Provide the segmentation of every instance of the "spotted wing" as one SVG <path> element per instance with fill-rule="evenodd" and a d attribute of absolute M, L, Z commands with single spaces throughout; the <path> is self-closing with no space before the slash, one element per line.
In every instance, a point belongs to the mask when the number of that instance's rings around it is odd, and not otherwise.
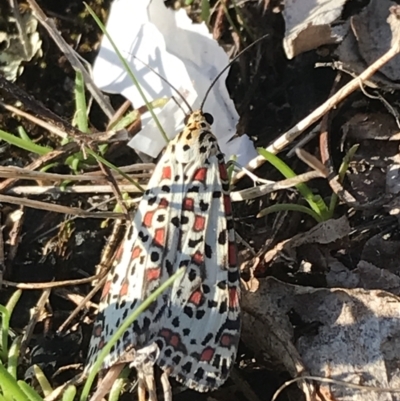
<path fill-rule="evenodd" d="M 157 165 L 136 213 L 131 226 L 118 252 L 115 265 L 109 273 L 103 289 L 98 315 L 95 322 L 85 370 L 88 371 L 94 362 L 98 353 L 109 340 L 125 319 L 135 308 L 176 271 L 176 266 L 168 262 L 176 259 L 175 233 L 168 229 L 169 222 L 177 219 L 179 215 L 176 205 L 181 205 L 181 197 L 179 188 L 174 188 L 173 180 L 176 175 L 176 165 L 170 162 L 171 153 L 168 149 Z M 103 367 L 107 368 L 118 362 L 130 362 L 133 358 L 132 350 L 141 348 L 149 344 L 159 331 L 161 322 L 167 310 L 171 288 L 152 304 L 134 323 L 117 342 L 104 362 Z"/>
<path fill-rule="evenodd" d="M 161 351 L 158 362 L 159 366 L 185 385 L 198 391 L 208 391 L 218 388 L 227 378 L 236 356 L 240 330 L 239 287 L 239 275 L 237 266 L 235 241 L 227 175 L 223 158 L 212 134 L 208 132 L 198 137 L 199 144 L 190 142 L 190 147 L 186 150 L 191 154 L 182 160 L 179 156 L 180 149 L 176 149 L 176 165 L 180 175 L 186 176 L 180 215 L 175 228 L 179 233 L 175 265 L 185 267 L 186 272 L 179 281 L 175 281 L 172 289 L 168 317 L 163 319 L 162 326 L 155 340 Z"/>

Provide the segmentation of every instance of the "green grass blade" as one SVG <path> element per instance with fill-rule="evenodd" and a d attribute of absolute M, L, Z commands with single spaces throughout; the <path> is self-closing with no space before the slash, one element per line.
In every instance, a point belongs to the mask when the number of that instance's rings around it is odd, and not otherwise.
<path fill-rule="evenodd" d="M 122 389 L 126 381 L 126 378 L 118 378 L 113 384 L 108 399 L 108 401 L 118 401 L 118 400 L 120 397 Z"/>
<path fill-rule="evenodd" d="M 181 268 L 167 280 L 134 310 L 132 314 L 128 316 L 101 351 L 88 376 L 81 394 L 80 401 L 86 401 L 92 385 L 96 375 L 100 369 L 105 358 L 109 353 L 112 347 L 117 341 L 139 316 L 143 312 L 171 285 L 172 285 L 175 280 L 184 273 L 185 269 Z"/>
<path fill-rule="evenodd" d="M 8 337 L 9 327 L 10 315 L 8 311 L 4 306 L 0 305 L 0 314 L 2 315 L 1 324 L 1 334 L 0 341 L 1 339 L 0 348 L 0 352 L 1 360 L 5 362 L 7 361 L 8 351 Z"/>
<path fill-rule="evenodd" d="M 73 401 L 75 397 L 77 390 L 76 392 L 76 387 L 72 385 L 69 385 L 65 390 L 63 394 L 62 401 Z"/>
<path fill-rule="evenodd" d="M 29 400 L 32 401 L 44 401 L 42 397 L 31 387 L 25 382 L 21 380 L 19 380 L 18 383 L 19 386 L 25 395 L 25 401 Z"/>
<path fill-rule="evenodd" d="M 210 9 L 210 1 L 208 0 L 201 0 L 201 6 L 200 4 L 201 10 L 201 18 L 209 27 Z"/>
<path fill-rule="evenodd" d="M 25 141 L 33 142 L 29 136 L 24 128 L 25 127 L 19 126 L 18 125 L 17 130 L 18 134 L 21 139 Z"/>
<path fill-rule="evenodd" d="M 10 315 L 11 315 L 22 294 L 22 290 L 18 289 L 20 290 L 16 290 L 11 296 L 5 307 L 6 307 Z"/>
<path fill-rule="evenodd" d="M 74 121 L 77 125 L 80 131 L 87 133 L 89 132 L 89 126 L 87 114 L 87 106 L 85 94 L 85 89 L 83 76 L 80 71 L 76 71 L 74 92 L 75 96 L 75 109 Z"/>
<path fill-rule="evenodd" d="M 0 305 L 0 312 L 2 315 L 1 327 L 0 346 L 0 355 L 2 360 L 6 362 L 8 355 L 8 347 L 9 325 L 11 315 L 22 293 L 22 290 L 18 290 L 14 292 L 5 306 Z"/>
<path fill-rule="evenodd" d="M 49 395 L 53 392 L 53 388 L 52 388 L 50 383 L 44 374 L 42 370 L 38 365 L 34 365 L 33 368 L 35 376 L 42 390 L 45 397 Z"/>
<path fill-rule="evenodd" d="M 315 213 L 319 216 L 320 219 L 325 220 L 329 219 L 329 212 L 327 207 L 323 199 L 319 196 L 314 195 L 310 189 L 307 185 L 303 183 L 298 183 L 296 187 Z M 271 164 L 286 178 L 291 178 L 296 177 L 297 174 L 285 163 L 279 158 L 275 155 L 268 151 L 262 148 L 257 148 L 258 152 Z"/>
<path fill-rule="evenodd" d="M 146 105 L 160 132 L 164 138 L 167 144 L 170 141 L 159 121 L 156 115 L 153 110 L 151 103 L 147 100 L 146 96 L 141 87 L 139 82 L 136 78 L 132 70 L 108 33 L 104 25 L 97 16 L 92 9 L 88 4 L 84 2 L 86 8 L 99 27 L 103 33 L 107 38 L 112 46 L 119 59 L 123 65 L 125 70 L 129 76 L 136 87 Z"/>
<path fill-rule="evenodd" d="M 18 362 L 20 352 L 20 348 L 22 339 L 22 336 L 17 336 L 13 341 L 10 347 L 9 354 L 8 352 L 7 370 L 15 379 L 17 378 L 17 374 Z"/>
<path fill-rule="evenodd" d="M 1 363 L 0 366 L 0 386 L 2 390 L 3 395 L 8 399 L 10 399 L 9 395 L 12 395 L 12 398 L 17 401 L 27 401 L 27 397 L 20 387 L 19 387 L 18 383 L 5 368 Z"/>
<path fill-rule="evenodd" d="M 53 150 L 52 148 L 35 144 L 35 143 L 30 140 L 26 140 L 11 134 L 0 129 L 0 139 L 3 140 L 12 145 L 36 154 L 42 156 L 48 153 Z"/>
<path fill-rule="evenodd" d="M 270 206 L 262 210 L 258 213 L 257 218 L 260 218 L 266 216 L 267 214 L 279 212 L 284 211 L 291 211 L 304 213 L 314 218 L 318 223 L 322 221 L 321 217 L 311 209 L 307 207 L 302 205 L 292 204 L 277 204 Z"/>

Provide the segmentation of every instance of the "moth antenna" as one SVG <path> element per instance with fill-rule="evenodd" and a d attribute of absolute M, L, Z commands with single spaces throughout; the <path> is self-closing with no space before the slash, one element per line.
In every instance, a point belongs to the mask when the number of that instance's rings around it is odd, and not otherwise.
<path fill-rule="evenodd" d="M 145 62 L 141 60 L 141 59 L 134 55 L 132 55 L 133 57 L 143 64 L 155 74 L 162 80 L 169 85 L 172 90 L 174 90 L 183 101 L 188 108 L 191 114 L 193 111 L 190 105 L 184 97 L 175 86 L 174 86 L 164 77 L 160 74 L 158 72 Z"/>
<path fill-rule="evenodd" d="M 206 92 L 203 100 L 200 106 L 200 110 L 202 111 L 207 98 L 211 90 L 218 80 L 227 69 L 244 53 L 256 44 L 268 36 L 270 34 L 266 34 L 259 38 L 249 45 L 235 56 L 219 73 L 214 79 L 209 87 Z"/>

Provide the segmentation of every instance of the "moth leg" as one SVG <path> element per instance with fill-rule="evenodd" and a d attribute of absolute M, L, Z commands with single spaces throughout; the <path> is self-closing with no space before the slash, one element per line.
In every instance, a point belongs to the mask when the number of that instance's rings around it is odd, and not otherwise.
<path fill-rule="evenodd" d="M 163 389 L 164 401 L 172 401 L 172 392 L 171 387 L 169 382 L 169 378 L 170 370 L 168 369 L 164 371 L 161 376 L 161 381 Z"/>
<path fill-rule="evenodd" d="M 145 376 L 146 386 L 148 391 L 148 395 L 149 395 L 148 401 L 157 401 L 157 397 L 156 390 L 154 375 L 154 371 L 150 374 L 146 374 Z"/>
<path fill-rule="evenodd" d="M 141 349 L 136 351 L 134 359 L 130 365 L 131 366 L 136 368 L 138 376 L 138 395 L 139 401 L 145 401 L 146 389 L 149 397 L 149 401 L 157 401 L 156 390 L 154 375 L 154 365 L 158 357 L 160 352 L 158 347 L 156 343 L 153 343 Z"/>
<path fill-rule="evenodd" d="M 146 384 L 143 372 L 139 371 L 137 372 L 138 376 L 138 401 L 146 401 Z"/>

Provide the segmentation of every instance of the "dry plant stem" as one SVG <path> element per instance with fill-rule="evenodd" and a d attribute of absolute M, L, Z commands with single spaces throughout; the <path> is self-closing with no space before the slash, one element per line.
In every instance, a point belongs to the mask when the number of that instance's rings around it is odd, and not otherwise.
<path fill-rule="evenodd" d="M 51 289 L 45 289 L 39 299 L 36 306 L 34 308 L 33 313 L 31 313 L 30 319 L 28 323 L 24 334 L 22 339 L 19 353 L 20 357 L 24 356 L 32 335 L 37 322 L 45 306 L 48 301 L 51 291 Z"/>
<path fill-rule="evenodd" d="M 132 104 L 129 100 L 126 100 L 110 119 L 107 126 L 107 131 L 109 131 L 111 126 L 117 121 L 121 118 L 123 117 L 123 116 Z"/>
<path fill-rule="evenodd" d="M 25 209 L 22 205 L 19 210 L 21 211 L 21 216 L 14 223 L 9 233 L 9 245 L 6 264 L 7 272 L 11 273 L 10 272 L 13 262 L 17 253 L 20 242 L 20 236 L 25 216 Z"/>
<path fill-rule="evenodd" d="M 103 400 L 105 396 L 109 393 L 113 384 L 118 377 L 122 370 L 125 364 L 117 364 L 112 366 L 98 384 L 96 391 L 90 399 L 90 401 L 99 401 Z"/>
<path fill-rule="evenodd" d="M 339 177 L 333 173 L 329 173 L 328 169 L 316 158 L 303 149 L 296 149 L 296 155 L 306 164 L 310 167 L 319 172 L 327 179 L 332 190 L 338 197 L 340 200 L 349 206 L 357 209 L 366 208 L 373 206 L 372 204 L 362 205 L 347 191 L 346 191 L 342 185 L 339 181 Z"/>
<path fill-rule="evenodd" d="M 65 390 L 69 385 L 73 385 L 76 386 L 82 383 L 83 379 L 83 375 L 79 374 L 74 377 L 70 380 L 58 387 L 50 394 L 46 397 L 43 399 L 46 401 L 54 401 L 61 398 Z"/>
<path fill-rule="evenodd" d="M 319 171 L 311 171 L 297 176 L 292 178 L 286 179 L 272 184 L 268 184 L 246 189 L 239 191 L 233 191 L 231 194 L 231 202 L 238 202 L 252 199 L 263 196 L 269 193 L 284 189 L 287 189 L 295 186 L 301 183 L 307 182 L 312 179 L 319 178 L 326 178 L 326 175 Z"/>
<path fill-rule="evenodd" d="M 26 290 L 39 290 L 48 289 L 66 286 L 72 286 L 86 284 L 91 282 L 96 279 L 101 279 L 103 276 L 95 275 L 90 277 L 82 279 L 71 280 L 57 281 L 38 283 L 19 283 L 6 280 L 3 280 L 3 285 L 8 286 L 19 289 Z"/>
<path fill-rule="evenodd" d="M 321 172 L 323 176 L 327 177 L 329 173 L 328 169 L 314 156 L 308 152 L 303 149 L 299 148 L 297 149 L 296 150 L 296 154 L 298 158 L 314 170 L 317 171 Z"/>
<path fill-rule="evenodd" d="M 320 152 L 322 164 L 330 171 L 334 167 L 331 165 L 331 161 L 329 151 L 328 135 L 329 125 L 330 113 L 326 113 L 323 117 L 321 122 L 319 142 L 320 146 Z M 332 87 L 330 93 L 330 97 L 334 95 L 343 77 L 341 72 L 339 71 L 336 76 Z"/>
<path fill-rule="evenodd" d="M 122 198 L 121 190 L 120 189 L 114 177 L 111 172 L 110 168 L 104 165 L 100 162 L 98 162 L 98 164 L 108 181 L 112 191 L 117 201 L 123 212 L 126 216 L 126 218 L 129 218 L 128 211 Z"/>
<path fill-rule="evenodd" d="M 392 47 L 381 57 L 357 77 L 344 86 L 335 94 L 308 116 L 272 143 L 267 149 L 270 152 L 276 154 L 283 150 L 288 145 L 296 139 L 299 135 L 316 122 L 325 114 L 336 106 L 347 97 L 356 90 L 368 79 L 378 71 L 383 66 L 400 52 L 400 41 L 396 39 L 396 43 L 392 43 Z M 266 162 L 265 158 L 261 156 L 258 156 L 250 161 L 246 168 L 252 172 Z M 245 173 L 239 172 L 232 180 L 232 186 L 242 178 L 244 177 Z"/>
<path fill-rule="evenodd" d="M 114 111 L 109 101 L 95 85 L 90 75 L 86 70 L 73 50 L 65 41 L 58 31 L 53 20 L 47 17 L 36 2 L 35 0 L 27 0 L 35 16 L 48 32 L 63 53 L 76 71 L 80 71 L 82 74 L 87 88 L 100 107 L 108 118 L 112 118 L 114 114 Z"/>
<path fill-rule="evenodd" d="M 68 134 L 63 130 L 54 125 L 34 116 L 27 112 L 21 110 L 13 106 L 5 104 L 0 101 L 0 105 L 7 110 L 30 121 L 39 126 L 58 136 L 63 139 L 68 139 Z"/>
<path fill-rule="evenodd" d="M 87 140 L 87 136 L 85 134 L 68 122 L 59 117 L 56 113 L 45 107 L 44 105 L 15 84 L 8 81 L 0 73 L 0 89 L 4 91 L 14 98 L 17 101 L 21 103 L 34 114 L 39 115 L 46 119 L 52 126 L 57 127 L 59 135 L 66 135 L 63 133 L 67 132 L 78 141 L 82 141 L 83 142 Z M 19 115 L 22 113 L 18 108 L 0 103 L 5 108 Z M 33 118 L 30 114 L 26 113 L 23 116 L 29 119 Z M 39 124 L 42 120 L 38 120 Z"/>
<path fill-rule="evenodd" d="M 23 169 L 28 170 L 34 170 L 41 167 L 47 163 L 55 161 L 63 157 L 67 157 L 75 152 L 79 151 L 79 147 L 77 143 L 71 142 L 64 146 L 59 149 L 52 151 L 45 155 L 40 157 L 30 164 Z M 14 178 L 10 178 L 0 183 L 0 193 L 4 192 L 12 186 L 18 179 Z"/>
<path fill-rule="evenodd" d="M 122 220 L 116 220 L 114 224 L 112 232 L 110 236 L 107 241 L 102 253 L 100 263 L 96 267 L 96 274 L 101 275 L 99 274 L 104 274 L 109 270 L 107 266 L 111 266 L 112 260 L 115 255 L 118 244 L 118 241 L 120 238 L 121 229 L 123 222 Z M 97 283 L 93 281 L 92 285 L 96 285 Z M 122 244 L 119 245 L 122 246 Z"/>
<path fill-rule="evenodd" d="M 38 171 L 33 171 L 18 167 L 12 166 L 0 166 L 0 178 L 10 178 L 27 180 L 44 181 L 48 181 L 61 182 L 66 180 L 73 181 L 105 181 L 104 175 L 88 175 L 82 174 L 78 175 L 66 174 L 62 174 L 50 173 Z"/>
<path fill-rule="evenodd" d="M 46 237 L 53 232 L 57 231 L 62 225 L 73 221 L 80 217 L 74 216 L 70 218 L 69 218 L 44 232 L 41 233 L 35 240 L 39 240 Z M 110 198 L 95 205 L 89 208 L 87 211 L 91 211 L 95 209 L 99 208 L 105 205 L 114 200 L 116 200 L 114 198 Z"/>
<path fill-rule="evenodd" d="M 143 175 L 143 177 L 150 177 L 152 174 L 150 172 L 154 171 L 155 165 L 154 163 L 137 163 L 132 165 L 122 166 L 118 168 L 125 173 L 131 173 L 141 171 L 150 171 L 146 174 L 148 175 Z M 89 172 L 86 174 L 91 175 L 96 175 L 103 174 L 99 171 L 95 171 L 93 172 Z M 116 178 L 117 177 L 121 176 L 119 174 L 115 174 Z"/>
<path fill-rule="evenodd" d="M 79 306 L 87 295 L 84 296 L 77 292 L 66 288 L 57 288 L 53 290 L 53 294 L 59 297 L 69 301 L 73 303 L 77 306 Z M 95 303 L 89 300 L 87 303 L 87 307 L 93 309 L 97 311 L 99 306 Z"/>
<path fill-rule="evenodd" d="M 110 218 L 115 219 L 124 217 L 124 215 L 120 213 L 108 212 L 88 212 L 81 209 L 52 204 L 44 202 L 22 198 L 5 195 L 0 195 L 0 202 L 26 206 L 36 209 L 50 211 L 58 213 L 69 214 L 83 218 L 101 218 L 99 219 Z"/>
<path fill-rule="evenodd" d="M 78 314 L 86 305 L 97 292 L 101 289 L 105 282 L 107 277 L 105 275 L 97 284 L 82 300 L 66 320 L 60 326 L 57 331 L 58 334 L 62 333 L 69 325 Z"/>
<path fill-rule="evenodd" d="M 102 182 L 106 181 L 104 175 L 100 170 L 92 173 L 72 175 L 73 174 L 62 174 L 34 171 L 23 168 L 12 166 L 0 166 L 0 178 L 9 178 L 29 180 L 42 181 L 61 182 L 66 180 L 73 181 L 98 181 Z M 131 174 L 132 178 L 148 178 L 152 175 L 149 173 L 141 173 L 137 174 Z M 133 166 L 125 166 L 129 168 L 120 168 L 123 172 L 137 171 L 141 169 L 133 169 Z M 120 174 L 113 173 L 113 177 L 117 179 L 122 178 Z M 154 166 L 152 164 L 148 164 Z"/>
<path fill-rule="evenodd" d="M 63 194 L 74 193 L 78 194 L 85 193 L 89 193 L 93 194 L 98 193 L 112 193 L 110 185 L 75 185 L 71 187 L 63 188 L 52 186 L 20 186 L 9 189 L 6 193 L 10 195 L 30 195 L 53 194 Z M 135 185 L 119 185 L 120 191 L 130 193 L 138 193 L 142 194 Z M 142 185 L 143 190 L 147 188 L 147 185 Z M 115 214 L 120 216 L 122 214 Z"/>

